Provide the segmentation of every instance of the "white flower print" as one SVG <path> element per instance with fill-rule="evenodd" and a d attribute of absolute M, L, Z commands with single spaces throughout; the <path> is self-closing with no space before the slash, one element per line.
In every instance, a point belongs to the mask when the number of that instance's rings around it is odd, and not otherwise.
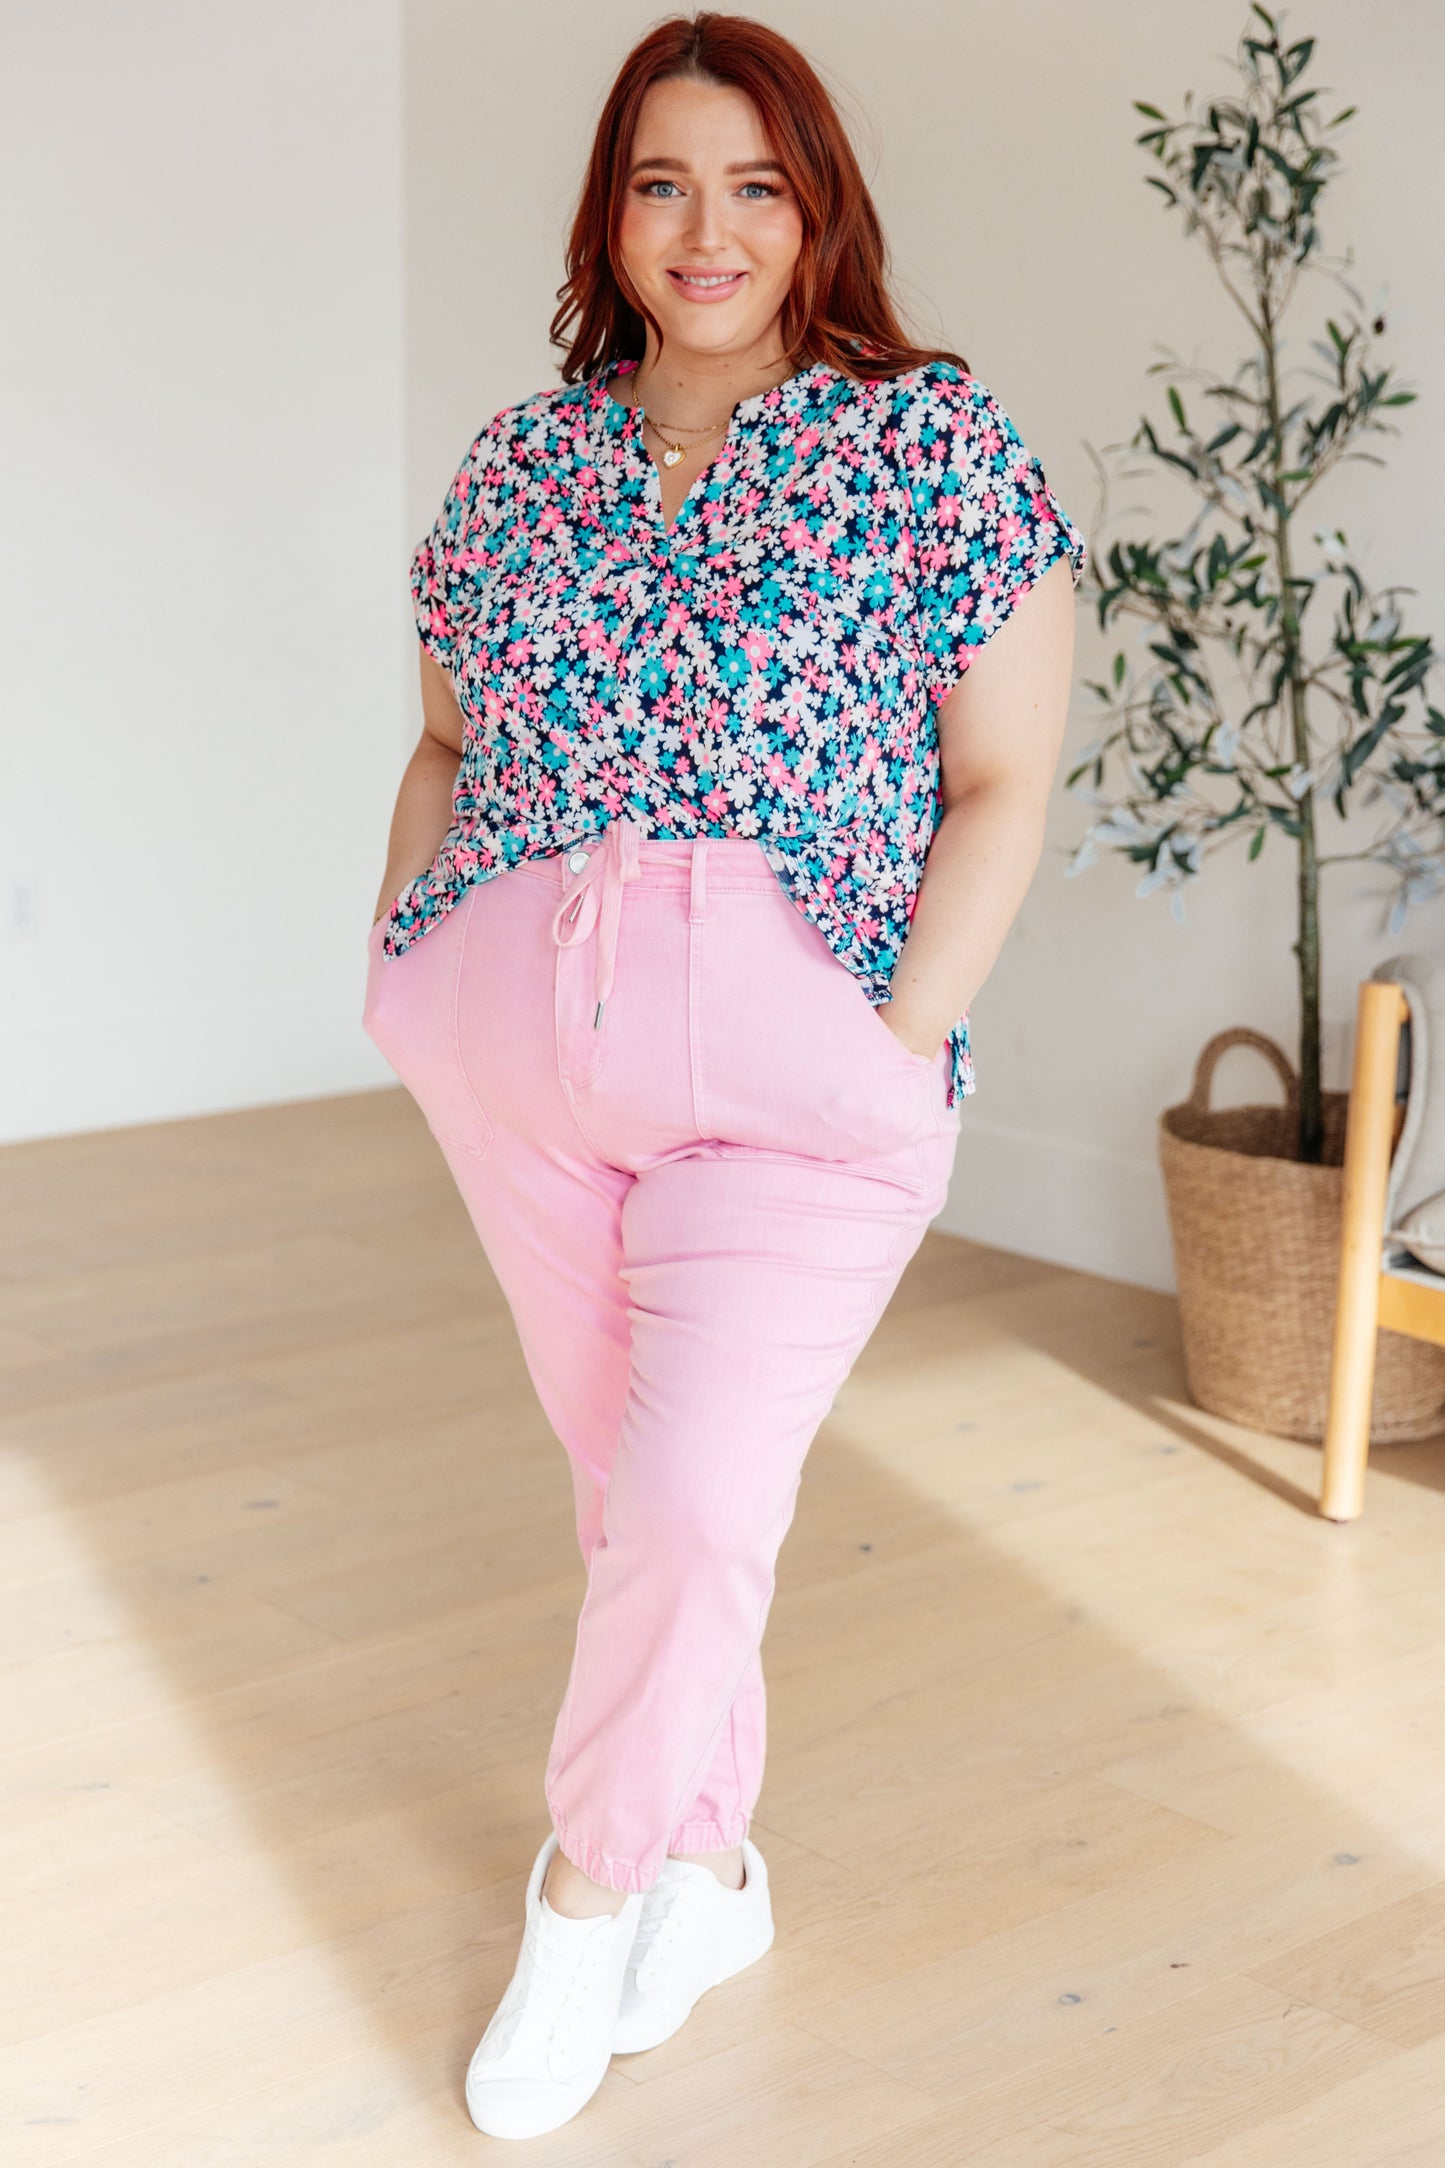
<path fill-rule="evenodd" d="M 473 441 L 411 566 L 418 635 L 453 680 L 466 728 L 450 832 L 434 863 L 395 899 L 382 946 L 398 956 L 435 926 L 473 882 L 502 874 L 515 855 L 546 856 L 626 810 L 670 834 L 754 837 L 786 891 L 873 1000 L 885 999 L 937 818 L 939 760 L 933 708 L 1053 557 L 1067 554 L 1079 579 L 1086 547 L 1003 408 L 979 379 L 941 362 L 867 384 L 820 364 L 799 372 L 751 408 L 665 536 L 651 506 L 657 476 L 608 380 L 636 363 L 613 362 L 579 383 L 541 391 L 494 416 Z M 976 1088 L 966 1013 L 951 1031 L 950 1100 Z"/>

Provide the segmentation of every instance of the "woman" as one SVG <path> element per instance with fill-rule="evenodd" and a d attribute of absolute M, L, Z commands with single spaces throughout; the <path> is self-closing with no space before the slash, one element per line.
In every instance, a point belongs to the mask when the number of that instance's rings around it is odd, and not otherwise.
<path fill-rule="evenodd" d="M 564 381 L 498 413 L 478 434 L 412 567 L 426 727 L 402 781 L 370 954 L 365 1021 L 438 1139 L 508 1302 L 540 1401 L 569 1457 L 587 1588 L 544 1783 L 552 1826 L 533 1864 L 519 1964 L 471 2062 L 467 2102 L 483 2131 L 521 2137 L 558 2127 L 595 2093 L 612 2053 L 668 2038 L 706 1989 L 755 1960 L 773 1939 L 765 1863 L 748 1835 L 766 1752 L 760 1644 L 809 1444 L 945 1195 L 973 1070 L 966 1017 L 1032 878 L 1065 720 L 1082 541 L 1007 416 L 958 355 L 909 345 L 886 294 L 880 227 L 834 106 L 798 49 L 751 19 L 710 13 L 664 22 L 627 56 L 600 119 L 552 329 Z"/>

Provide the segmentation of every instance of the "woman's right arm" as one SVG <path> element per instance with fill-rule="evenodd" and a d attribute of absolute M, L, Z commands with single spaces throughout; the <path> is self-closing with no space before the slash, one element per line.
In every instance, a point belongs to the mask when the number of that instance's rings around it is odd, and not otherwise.
<path fill-rule="evenodd" d="M 421 736 L 402 776 L 390 829 L 386 867 L 373 925 L 405 886 L 430 866 L 451 824 L 454 787 L 464 746 L 463 719 L 447 673 L 423 645 L 419 650 L 424 723 Z"/>

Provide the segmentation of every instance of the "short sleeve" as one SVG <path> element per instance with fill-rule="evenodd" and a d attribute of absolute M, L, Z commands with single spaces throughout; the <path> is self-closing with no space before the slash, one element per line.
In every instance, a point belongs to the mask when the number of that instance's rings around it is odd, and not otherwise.
<path fill-rule="evenodd" d="M 1083 535 L 1049 488 L 1041 464 L 1025 444 L 1011 418 L 983 383 L 948 364 L 930 364 L 918 373 L 916 399 L 904 425 L 903 444 L 912 499 L 923 674 L 932 701 L 944 700 L 986 640 L 1008 619 L 1025 593 L 1062 557 L 1068 557 L 1076 589 L 1088 558 Z"/>
<path fill-rule="evenodd" d="M 473 441 L 447 491 L 435 522 L 416 548 L 410 565 L 410 586 L 418 634 L 424 647 L 445 670 L 452 668 L 458 635 L 476 591 L 478 571 L 484 566 L 496 477 L 497 421 L 488 424 Z"/>

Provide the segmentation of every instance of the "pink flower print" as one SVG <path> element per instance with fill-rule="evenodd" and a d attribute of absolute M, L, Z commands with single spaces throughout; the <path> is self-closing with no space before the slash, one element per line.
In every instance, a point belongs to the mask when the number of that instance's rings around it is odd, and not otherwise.
<path fill-rule="evenodd" d="M 999 407 L 968 372 L 929 366 L 905 380 L 832 384 L 821 406 L 780 393 L 726 446 L 697 501 L 686 559 L 658 550 L 638 471 L 617 458 L 604 377 L 502 411 L 470 450 L 442 519 L 417 551 L 411 578 L 424 639 L 449 662 L 465 720 L 466 746 L 455 793 L 459 822 L 388 936 L 398 953 L 438 924 L 471 878 L 553 850 L 576 827 L 595 828 L 627 810 L 672 832 L 794 836 L 807 893 L 795 896 L 844 963 L 880 995 L 908 922 L 936 813 L 939 750 L 930 712 L 933 681 L 957 676 L 1004 617 L 1023 568 L 1047 560 L 1066 537 L 1077 563 L 1083 547 Z M 805 828 L 831 829 L 846 805 L 858 805 L 848 844 L 821 858 Z M 965 1035 L 954 1029 L 950 1104 L 974 1088 Z M 829 601 L 810 591 L 825 566 Z"/>

